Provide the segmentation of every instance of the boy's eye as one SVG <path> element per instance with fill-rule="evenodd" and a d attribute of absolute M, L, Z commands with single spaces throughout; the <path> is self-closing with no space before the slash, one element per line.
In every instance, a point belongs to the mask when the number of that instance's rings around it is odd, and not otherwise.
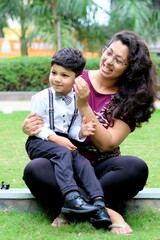
<path fill-rule="evenodd" d="M 55 75 L 57 73 L 54 71 L 52 71 L 52 75 Z"/>
<path fill-rule="evenodd" d="M 68 77 L 68 75 L 64 74 L 61 75 L 64 77 Z"/>

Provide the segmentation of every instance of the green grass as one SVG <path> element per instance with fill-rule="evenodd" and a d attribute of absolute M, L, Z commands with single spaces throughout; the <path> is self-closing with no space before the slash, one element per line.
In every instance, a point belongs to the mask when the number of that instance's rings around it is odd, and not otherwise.
<path fill-rule="evenodd" d="M 4 210 L 0 210 L 0 239 L 3 240 L 60 240 L 64 239 L 67 240 L 109 240 L 113 239 L 123 240 L 127 240 L 131 239 L 136 240 L 160 240 L 160 211 L 154 209 L 140 210 L 133 214 L 126 213 L 125 220 L 130 224 L 134 231 L 133 235 L 129 236 L 122 235 L 120 236 L 113 234 L 102 229 L 97 230 L 88 223 L 74 223 L 68 226 L 61 228 L 53 228 L 50 226 L 51 220 L 45 212 L 20 212 L 13 210 L 6 209 Z M 24 119 L 28 112 L 14 112 L 10 114 L 4 114 L 0 111 L 0 130 L 1 134 L 0 141 L 1 150 L 0 159 L 0 181 L 5 181 L 6 183 L 10 183 L 12 188 L 19 188 L 26 187 L 22 179 L 23 171 L 24 168 L 29 161 L 29 159 L 25 151 L 24 145 L 27 137 L 21 130 L 21 126 Z M 159 122 L 160 110 L 157 110 L 152 116 L 149 122 L 144 124 L 142 128 L 138 129 L 130 135 L 124 142 L 121 147 L 121 152 L 124 154 L 131 154 L 140 157 L 146 161 L 150 169 L 150 173 L 147 187 L 159 187 L 160 180 L 159 167 L 160 149 L 159 145 L 160 139 L 159 135 L 160 131 L 160 126 Z"/>
<path fill-rule="evenodd" d="M 148 123 L 144 123 L 141 128 L 138 128 L 132 133 L 128 136 L 121 146 L 121 150 L 123 154 L 128 154 L 136 156 L 142 158 L 147 164 L 149 168 L 149 177 L 147 183 L 147 187 L 151 188 L 155 188 L 160 186 L 159 162 L 160 158 L 160 109 L 158 109 L 152 116 Z"/>
<path fill-rule="evenodd" d="M 14 112 L 10 114 L 4 114 L 0 111 L 0 134 L 1 132 L 0 141 L 0 145 L 1 151 L 0 158 L 1 180 L 7 183 L 10 183 L 12 188 L 19 188 L 26 187 L 22 179 L 22 176 L 23 170 L 26 165 L 29 161 L 29 159 L 25 151 L 24 145 L 26 140 L 27 136 L 22 132 L 21 127 L 23 121 L 28 112 Z"/>
<path fill-rule="evenodd" d="M 22 132 L 21 127 L 23 120 L 27 116 L 29 112 L 14 112 L 10 114 L 4 114 L 0 111 L 0 130 L 1 134 L 0 139 L 0 146 L 1 150 L 0 159 L 0 167 L 1 177 L 0 181 L 3 181 L 7 183 L 10 183 L 12 188 L 21 188 L 26 187 L 22 179 L 23 171 L 24 168 L 29 161 L 29 159 L 25 151 L 24 147 L 27 136 Z M 150 172 L 147 184 L 147 187 L 159 187 L 160 180 L 159 167 L 160 149 L 159 145 L 160 141 L 160 119 L 159 121 L 160 113 L 160 109 L 158 109 L 152 116 L 149 122 L 144 124 L 142 128 L 138 129 L 129 135 L 127 139 L 123 143 L 121 146 L 121 150 L 122 154 L 128 154 L 137 156 L 145 160 L 149 167 Z"/>
<path fill-rule="evenodd" d="M 92 227 L 89 223 L 85 222 L 81 223 L 73 223 L 67 226 L 60 228 L 55 228 L 51 227 L 50 222 L 47 216 L 44 212 L 33 212 L 35 213 L 27 212 L 21 212 L 9 210 L 0 211 L 0 239 L 3 240 L 51 240 L 63 240 L 61 239 L 70 240 L 112 240 L 110 239 L 127 240 L 131 239 L 134 240 L 159 240 L 160 238 L 159 231 L 160 233 L 160 224 L 159 226 L 160 219 L 160 215 L 158 211 L 151 209 L 137 212 L 131 215 L 127 215 L 126 218 L 127 222 L 131 224 L 132 228 L 134 229 L 134 233 L 130 236 L 124 235 L 119 236 L 112 233 L 106 231 L 102 229 L 98 230 Z"/>

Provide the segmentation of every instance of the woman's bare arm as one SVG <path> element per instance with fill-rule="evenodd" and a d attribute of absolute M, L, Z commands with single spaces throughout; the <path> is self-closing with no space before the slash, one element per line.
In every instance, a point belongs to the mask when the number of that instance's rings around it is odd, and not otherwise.
<path fill-rule="evenodd" d="M 80 81 L 76 79 L 74 87 L 76 93 L 77 99 L 77 105 L 81 114 L 85 116 L 87 120 L 87 122 L 92 120 L 93 118 L 97 126 L 96 127 L 95 133 L 92 137 L 91 135 L 90 137 L 92 141 L 99 150 L 103 152 L 108 151 L 113 149 L 123 142 L 130 132 L 130 128 L 126 123 L 121 120 L 116 119 L 113 127 L 108 127 L 108 129 L 102 126 L 102 125 L 97 119 L 94 113 L 88 103 L 88 98 L 90 90 L 86 81 L 81 78 Z"/>

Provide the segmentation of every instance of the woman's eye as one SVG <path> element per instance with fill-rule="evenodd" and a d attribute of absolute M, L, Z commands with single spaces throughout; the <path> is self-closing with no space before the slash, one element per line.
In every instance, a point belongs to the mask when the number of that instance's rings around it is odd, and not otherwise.
<path fill-rule="evenodd" d="M 123 61 L 121 59 L 117 58 L 116 57 L 116 61 L 118 64 L 122 64 L 123 66 Z"/>
<path fill-rule="evenodd" d="M 112 56 L 112 52 L 108 52 L 107 50 L 106 54 L 109 56 Z"/>

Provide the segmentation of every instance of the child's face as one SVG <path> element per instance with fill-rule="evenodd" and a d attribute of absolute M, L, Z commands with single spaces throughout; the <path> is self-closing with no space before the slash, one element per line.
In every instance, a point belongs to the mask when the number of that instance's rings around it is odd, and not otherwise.
<path fill-rule="evenodd" d="M 66 95 L 67 94 L 71 91 L 72 88 L 74 83 L 74 79 L 76 78 L 76 74 L 72 71 L 61 66 L 56 64 L 53 64 L 53 65 L 50 72 L 49 79 L 50 84 L 56 92 L 58 92 Z"/>

